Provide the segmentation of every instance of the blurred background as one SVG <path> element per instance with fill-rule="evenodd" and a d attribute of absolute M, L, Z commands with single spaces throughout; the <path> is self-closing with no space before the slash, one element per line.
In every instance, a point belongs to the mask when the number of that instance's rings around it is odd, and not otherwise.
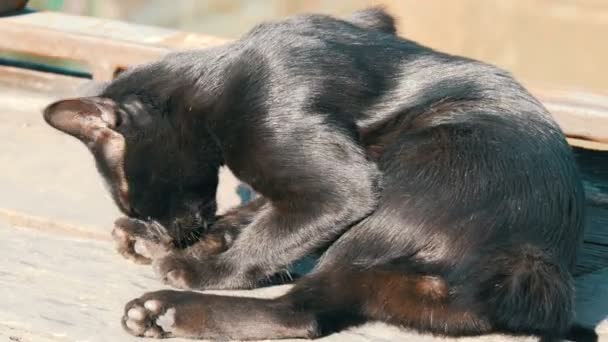
<path fill-rule="evenodd" d="M 605 70 L 608 59 L 608 0 L 382 0 L 378 1 L 362 0 L 124 0 L 30 0 L 29 7 L 39 10 L 47 10 L 114 19 L 232 38 L 238 37 L 258 22 L 306 12 L 317 12 L 338 15 L 347 15 L 353 11 L 371 5 L 383 5 L 399 19 L 399 31 L 401 35 L 438 49 L 452 53 L 468 56 L 498 65 L 509 70 L 526 83 L 542 86 L 547 85 L 604 92 L 608 92 L 608 74 Z"/>

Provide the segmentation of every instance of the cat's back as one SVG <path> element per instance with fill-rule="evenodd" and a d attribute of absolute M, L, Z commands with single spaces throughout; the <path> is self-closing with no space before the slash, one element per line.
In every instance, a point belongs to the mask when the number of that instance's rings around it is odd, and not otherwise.
<path fill-rule="evenodd" d="M 259 47 L 263 48 L 272 46 L 276 48 L 297 46 L 301 43 L 311 47 L 332 44 L 353 44 L 361 46 L 372 46 L 392 44 L 397 44 L 401 39 L 394 35 L 380 30 L 365 28 L 347 20 L 319 14 L 310 14 L 306 15 L 298 15 L 277 21 L 269 21 L 256 25 L 239 40 L 245 42 L 251 41 L 256 43 Z"/>
<path fill-rule="evenodd" d="M 380 30 L 363 28 L 349 21 L 322 15 L 299 15 L 281 21 L 267 22 L 258 25 L 240 39 L 238 44 L 245 50 L 254 50 L 286 68 L 292 67 L 296 69 L 304 65 L 309 73 L 321 69 L 325 75 L 330 75 L 346 68 L 348 72 L 354 63 L 373 69 L 380 74 L 383 68 L 387 68 L 392 64 L 397 64 L 403 59 L 415 54 L 429 52 L 430 50 L 411 41 L 406 40 Z M 386 77 L 392 76 L 384 70 Z M 334 70 L 326 70 L 326 66 Z"/>
<path fill-rule="evenodd" d="M 258 79 L 262 79 L 268 94 L 279 106 L 317 108 L 327 112 L 330 106 L 333 112 L 338 112 L 354 117 L 359 117 L 365 108 L 395 86 L 400 65 L 419 54 L 430 53 L 429 49 L 380 30 L 362 28 L 348 21 L 321 15 L 300 15 L 280 21 L 268 22 L 258 25 L 240 39 L 231 47 L 240 57 L 242 64 L 251 66 L 241 68 L 254 73 Z"/>
<path fill-rule="evenodd" d="M 545 109 L 507 72 L 499 68 L 474 60 L 437 51 L 398 36 L 381 31 L 362 28 L 348 21 L 322 15 L 299 15 L 280 21 L 263 23 L 254 28 L 237 42 L 234 48 L 242 51 L 242 58 L 246 63 L 254 60 L 254 56 L 263 61 L 264 69 L 272 80 L 268 85 L 279 84 L 285 90 L 304 89 L 312 106 L 325 107 L 321 102 L 331 102 L 336 110 L 354 115 L 360 126 L 375 125 L 416 107 L 432 107 L 434 103 L 451 99 L 479 101 L 502 117 L 508 116 L 514 119 L 534 118 L 537 125 L 554 128 L 558 127 Z"/>

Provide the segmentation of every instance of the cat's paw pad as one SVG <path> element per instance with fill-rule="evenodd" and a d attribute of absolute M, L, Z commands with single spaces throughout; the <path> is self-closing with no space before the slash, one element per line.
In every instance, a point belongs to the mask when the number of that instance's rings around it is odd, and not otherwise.
<path fill-rule="evenodd" d="M 175 329 L 175 319 L 176 309 L 173 307 L 167 307 L 162 301 L 155 299 L 149 299 L 144 301 L 136 300 L 128 304 L 125 310 L 125 314 L 122 321 L 124 329 L 131 334 L 137 336 L 158 338 L 169 337 Z"/>
<path fill-rule="evenodd" d="M 188 258 L 177 256 L 168 256 L 154 262 L 154 270 L 159 277 L 163 282 L 163 283 L 178 289 L 193 289 L 197 287 L 198 279 L 197 268 L 195 265 L 197 261 Z"/>
<path fill-rule="evenodd" d="M 125 258 L 140 264 L 150 264 L 153 259 L 161 258 L 169 253 L 171 247 L 169 242 L 155 237 L 150 233 L 149 229 L 143 221 L 136 220 L 131 218 L 123 217 L 115 221 L 114 228 L 112 232 L 112 236 L 115 242 L 116 250 Z"/>
<path fill-rule="evenodd" d="M 204 323 L 207 319 L 206 301 L 204 295 L 195 292 L 162 290 L 148 293 L 126 304 L 122 321 L 123 328 L 129 333 L 136 336 L 157 338 L 178 337 L 185 337 L 194 338 L 201 337 L 205 328 Z"/>
<path fill-rule="evenodd" d="M 125 258 L 139 264 L 150 264 L 153 260 L 148 256 L 146 256 L 140 243 L 136 243 L 138 239 L 127 232 L 124 228 L 116 225 L 112 231 L 112 237 L 114 241 L 117 252 Z M 136 250 L 136 244 L 138 245 Z"/>

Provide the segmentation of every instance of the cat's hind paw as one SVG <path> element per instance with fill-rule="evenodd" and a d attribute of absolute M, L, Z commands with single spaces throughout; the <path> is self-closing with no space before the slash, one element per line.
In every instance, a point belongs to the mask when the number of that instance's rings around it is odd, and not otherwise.
<path fill-rule="evenodd" d="M 163 290 L 145 294 L 139 298 L 133 300 L 126 304 L 122 321 L 123 328 L 129 333 L 136 336 L 157 338 L 178 337 L 188 337 L 192 338 L 200 336 L 205 320 L 204 295 L 192 292 Z"/>
<path fill-rule="evenodd" d="M 137 336 L 159 338 L 168 337 L 171 332 L 172 328 L 175 323 L 175 308 L 165 308 L 160 300 L 151 299 L 143 302 L 137 300 L 128 304 L 122 322 L 124 329 L 131 334 Z"/>

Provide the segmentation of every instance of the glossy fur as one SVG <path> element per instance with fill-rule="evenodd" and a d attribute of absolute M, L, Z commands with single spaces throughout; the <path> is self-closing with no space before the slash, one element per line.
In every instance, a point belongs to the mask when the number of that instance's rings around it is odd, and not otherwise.
<path fill-rule="evenodd" d="M 254 339 L 265 338 L 316 337 L 373 319 L 434 334 L 456 336 L 495 332 L 538 335 L 548 339 L 564 335 L 572 323 L 574 293 L 571 272 L 583 233 L 584 195 L 572 155 L 562 132 L 544 107 L 505 71 L 477 61 L 441 53 L 396 36 L 393 19 L 380 9 L 370 9 L 345 20 L 319 15 L 306 15 L 258 25 L 241 39 L 217 48 L 171 54 L 159 61 L 124 72 L 94 97 L 59 101 L 45 109 L 45 118 L 51 125 L 82 140 L 90 147 L 119 207 L 130 217 L 117 222 L 122 254 L 134 256 L 138 239 L 161 248 L 138 261 L 151 261 L 164 282 L 182 289 L 253 288 L 303 257 L 314 254 L 322 256 L 314 272 L 298 280 L 290 293 L 273 300 L 222 297 L 189 292 L 162 291 L 149 293 L 127 305 L 123 322 L 128 332 L 139 336 Z M 218 167 L 224 164 L 263 197 L 221 217 L 214 217 Z"/>

